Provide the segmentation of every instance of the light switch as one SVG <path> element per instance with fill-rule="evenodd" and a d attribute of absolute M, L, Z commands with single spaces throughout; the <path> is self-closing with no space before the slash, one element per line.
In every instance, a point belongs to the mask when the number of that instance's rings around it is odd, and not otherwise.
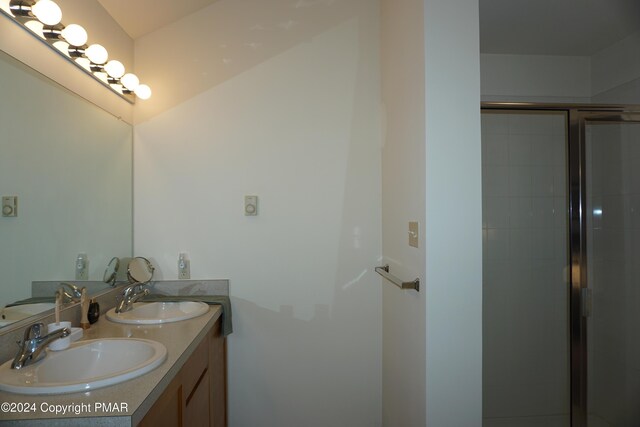
<path fill-rule="evenodd" d="M 2 196 L 2 217 L 17 217 L 17 196 Z"/>
<path fill-rule="evenodd" d="M 257 216 L 257 204 L 258 196 L 252 196 L 246 195 L 244 199 L 244 204 L 245 216 Z"/>
<path fill-rule="evenodd" d="M 409 228 L 408 232 L 409 240 L 409 245 L 413 247 L 418 248 L 419 246 L 419 223 L 417 222 L 409 222 Z"/>

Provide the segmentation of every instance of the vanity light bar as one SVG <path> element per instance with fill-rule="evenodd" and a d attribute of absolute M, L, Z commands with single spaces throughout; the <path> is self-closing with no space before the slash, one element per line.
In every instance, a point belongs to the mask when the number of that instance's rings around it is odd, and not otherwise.
<path fill-rule="evenodd" d="M 47 41 L 51 47 L 61 52 L 79 67 L 85 70 L 118 94 L 131 98 L 136 97 L 143 100 L 150 98 L 152 92 L 149 86 L 141 84 L 137 76 L 131 73 L 127 73 L 122 63 L 116 60 L 109 60 L 108 53 L 104 47 L 98 44 L 87 45 L 88 37 L 86 30 L 78 24 L 71 24 L 66 26 L 61 23 L 62 17 L 62 12 L 59 6 L 52 0 L 9 0 L 9 11 L 17 21 L 34 34 Z"/>

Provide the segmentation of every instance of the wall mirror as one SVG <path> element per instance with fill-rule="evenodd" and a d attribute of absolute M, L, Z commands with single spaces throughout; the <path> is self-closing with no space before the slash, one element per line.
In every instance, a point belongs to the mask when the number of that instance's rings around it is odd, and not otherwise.
<path fill-rule="evenodd" d="M 21 63 L 0 50 L 0 184 L 0 197 L 17 197 L 16 216 L 0 216 L 0 309 L 18 301 L 46 295 L 48 291 L 34 292 L 37 286 L 50 285 L 52 298 L 58 282 L 70 282 L 86 287 L 93 295 L 111 285 L 104 282 L 105 270 L 114 256 L 125 260 L 132 255 L 132 127 Z M 78 254 L 85 254 L 85 276 L 75 281 Z"/>

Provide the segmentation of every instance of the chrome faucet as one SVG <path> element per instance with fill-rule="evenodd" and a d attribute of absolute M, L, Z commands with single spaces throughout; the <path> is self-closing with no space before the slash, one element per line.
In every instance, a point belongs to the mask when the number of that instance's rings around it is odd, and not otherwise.
<path fill-rule="evenodd" d="M 20 349 L 11 366 L 12 369 L 20 369 L 25 366 L 38 360 L 44 356 L 43 349 L 53 341 L 59 338 L 63 338 L 69 336 L 71 332 L 69 328 L 65 328 L 54 331 L 45 336 L 41 336 L 44 325 L 43 323 L 36 323 L 26 328 L 22 342 L 18 342 Z"/>
<path fill-rule="evenodd" d="M 67 299 L 72 302 L 79 302 L 82 295 L 82 289 L 71 283 L 65 282 L 61 282 L 60 287 L 57 291 L 62 297 Z M 64 288 L 69 288 L 67 289 Z"/>
<path fill-rule="evenodd" d="M 148 295 L 150 293 L 148 289 L 143 289 L 143 283 L 135 283 L 125 287 L 123 291 L 122 295 L 115 309 L 115 312 L 118 313 L 126 312 L 132 308 L 134 303 L 144 296 Z"/>

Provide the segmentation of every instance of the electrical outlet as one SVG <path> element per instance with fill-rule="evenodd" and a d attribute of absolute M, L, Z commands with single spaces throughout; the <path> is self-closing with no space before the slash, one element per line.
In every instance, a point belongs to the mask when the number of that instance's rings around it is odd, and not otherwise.
<path fill-rule="evenodd" d="M 186 253 L 180 253 L 178 261 L 178 279 L 183 280 L 190 279 L 190 261 L 189 261 Z"/>
<path fill-rule="evenodd" d="M 77 256 L 76 263 L 75 276 L 75 280 L 88 280 L 88 259 L 86 254 L 82 253 Z"/>

